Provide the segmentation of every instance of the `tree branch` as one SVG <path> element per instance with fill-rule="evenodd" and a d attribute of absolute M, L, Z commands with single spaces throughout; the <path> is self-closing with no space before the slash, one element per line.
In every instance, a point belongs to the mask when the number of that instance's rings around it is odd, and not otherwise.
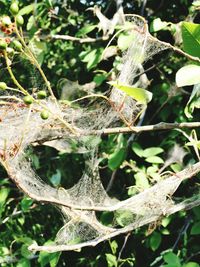
<path fill-rule="evenodd" d="M 108 35 L 100 37 L 94 38 L 86 37 L 88 38 L 80 38 L 67 35 L 50 35 L 52 36 L 47 36 L 47 38 L 50 37 L 51 39 L 55 39 L 59 40 L 57 39 L 68 41 L 72 41 L 82 43 L 92 43 L 100 41 L 105 41 L 109 39 L 109 36 Z"/>
<path fill-rule="evenodd" d="M 93 246 L 93 247 L 102 242 L 114 237 L 134 230 L 140 227 L 151 223 L 157 221 L 162 217 L 163 217 L 163 214 L 158 214 L 145 219 L 140 221 L 135 222 L 126 227 L 119 229 L 117 229 L 113 232 L 97 238 L 93 240 L 73 245 L 61 245 L 43 246 L 39 246 L 35 243 L 31 245 L 28 249 L 32 251 L 46 251 L 51 253 L 54 252 L 62 251 L 79 250 L 84 247 Z M 200 206 L 200 199 L 195 200 L 197 201 L 190 200 L 192 201 L 186 201 L 174 206 L 167 211 L 166 216 L 168 216 L 179 211 L 184 209 L 185 210 L 190 209 L 196 206 Z"/>
<path fill-rule="evenodd" d="M 84 136 L 85 135 L 107 135 L 111 134 L 128 133 L 133 133 L 138 134 L 142 132 L 157 131 L 166 130 L 190 128 L 200 128 L 200 122 L 193 122 L 173 123 L 168 123 L 160 122 L 160 123 L 153 125 L 139 126 L 121 127 L 109 128 L 101 130 L 79 131 L 79 129 L 77 129 L 77 131 L 80 135 Z M 62 131 L 62 133 L 58 135 L 56 135 L 52 134 L 51 136 L 47 136 L 40 139 L 35 140 L 33 144 L 36 145 L 41 145 L 46 142 L 51 141 L 63 139 L 69 135 L 69 132 L 66 132 Z M 54 130 L 59 130 L 57 129 L 56 129 Z"/>
<path fill-rule="evenodd" d="M 111 134 L 126 133 L 130 133 L 132 132 L 137 134 L 138 133 L 150 131 L 166 130 L 187 128 L 199 128 L 200 126 L 200 122 L 194 122 L 172 123 L 168 123 L 160 122 L 160 123 L 153 125 L 139 126 L 121 127 L 109 128 L 102 130 L 90 131 L 89 134 L 93 134 L 97 135 L 99 134 L 106 135 Z"/>

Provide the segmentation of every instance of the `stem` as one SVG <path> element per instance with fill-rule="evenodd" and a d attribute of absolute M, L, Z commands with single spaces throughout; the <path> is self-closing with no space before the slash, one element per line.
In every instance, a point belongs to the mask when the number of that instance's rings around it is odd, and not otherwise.
<path fill-rule="evenodd" d="M 20 90 L 14 88 L 8 87 L 7 86 L 6 90 L 15 91 L 16 92 L 23 93 L 23 94 L 25 93 Z"/>
<path fill-rule="evenodd" d="M 23 37 L 21 35 L 18 29 L 16 21 L 16 17 L 15 19 L 15 30 L 18 37 L 21 42 L 26 49 L 30 56 L 32 60 L 36 66 L 40 73 L 47 87 L 50 94 L 53 98 L 54 99 L 56 99 L 53 93 L 50 83 L 47 79 L 44 73 L 37 60 L 32 52 L 26 44 Z"/>
<path fill-rule="evenodd" d="M 7 69 L 13 82 L 20 90 L 23 94 L 28 95 L 29 95 L 27 91 L 21 86 L 15 77 L 13 73 L 9 63 L 9 59 L 7 55 L 7 53 L 4 49 L 4 55 L 6 63 Z"/>
<path fill-rule="evenodd" d="M 21 99 L 14 96 L 0 96 L 0 99 L 11 99 L 21 102 L 23 101 Z M 10 102 L 9 101 L 9 103 L 10 103 Z"/>

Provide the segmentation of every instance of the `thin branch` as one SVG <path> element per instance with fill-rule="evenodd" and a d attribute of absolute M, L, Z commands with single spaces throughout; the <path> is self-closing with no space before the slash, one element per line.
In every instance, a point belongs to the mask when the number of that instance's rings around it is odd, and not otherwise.
<path fill-rule="evenodd" d="M 189 54 L 178 48 L 173 46 L 170 44 L 167 45 L 174 51 L 180 54 L 193 61 L 199 62 L 200 64 L 200 58 L 199 57 L 195 57 Z"/>
<path fill-rule="evenodd" d="M 68 245 L 61 245 L 43 246 L 39 246 L 36 244 L 32 244 L 28 249 L 32 251 L 46 251 L 51 253 L 54 252 L 62 251 L 79 250 L 84 247 L 92 246 L 93 247 L 102 242 L 114 237 L 134 230 L 140 227 L 156 221 L 159 220 L 161 215 L 156 215 L 149 217 L 137 222 L 135 222 L 121 229 L 117 229 L 113 232 L 99 237 L 93 240 L 81 243 L 82 244 Z M 190 209 L 196 206 L 200 205 L 200 199 L 198 199 L 194 202 L 186 202 L 180 203 L 180 205 L 175 206 L 168 210 L 166 214 L 168 216 L 178 211 L 185 209 L 185 210 Z"/>
<path fill-rule="evenodd" d="M 132 133 L 130 132 L 137 133 L 152 131 L 165 130 L 166 130 L 187 128 L 199 128 L 200 126 L 200 122 L 193 122 L 171 123 L 167 123 L 162 122 L 153 125 L 139 126 L 121 127 L 109 128 L 102 130 L 91 131 L 88 133 L 86 134 L 96 135 L 100 134 L 105 135 L 111 134 L 128 133 Z"/>
<path fill-rule="evenodd" d="M 195 128 L 200 128 L 200 122 L 194 122 L 174 123 L 166 123 L 162 122 L 153 125 L 139 126 L 122 127 L 108 128 L 103 130 L 99 130 L 83 131 L 79 129 L 75 129 L 81 136 L 88 135 L 107 135 L 111 134 L 128 133 L 133 133 L 137 134 L 142 132 L 157 131 L 166 130 L 179 129 L 190 128 L 188 129 Z M 64 139 L 69 136 L 69 132 L 62 131 L 62 133 L 58 135 L 53 134 L 43 138 L 35 140 L 33 143 L 35 145 L 40 145 L 48 141 L 52 141 L 57 140 Z M 54 128 L 54 130 L 60 130 Z"/>
<path fill-rule="evenodd" d="M 50 37 L 52 39 L 58 39 L 68 41 L 72 41 L 82 43 L 92 43 L 100 41 L 105 41 L 109 39 L 109 36 L 108 35 L 100 37 L 94 38 L 86 37 L 88 38 L 80 38 L 67 35 L 49 35 L 51 36 L 47 36 L 46 38 Z"/>

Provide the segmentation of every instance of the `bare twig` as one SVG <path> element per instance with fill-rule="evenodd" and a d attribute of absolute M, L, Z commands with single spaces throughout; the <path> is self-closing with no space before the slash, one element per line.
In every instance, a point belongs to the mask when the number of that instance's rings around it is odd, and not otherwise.
<path fill-rule="evenodd" d="M 126 235 L 122 246 L 120 251 L 118 255 L 118 260 L 117 258 L 118 262 L 121 258 L 121 254 L 122 256 L 123 250 L 124 250 L 127 243 L 129 237 L 131 233 L 130 231 L 129 233 L 126 234 L 128 235 Z"/>
<path fill-rule="evenodd" d="M 100 41 L 105 41 L 109 39 L 109 36 L 108 35 L 96 38 L 89 38 L 91 37 L 84 38 L 80 38 L 67 35 L 50 35 L 52 36 L 47 36 L 46 38 L 50 37 L 52 39 L 58 39 L 68 41 L 72 41 L 82 43 L 92 43 Z"/>
<path fill-rule="evenodd" d="M 157 131 L 167 130 L 178 129 L 182 129 L 186 128 L 190 129 L 195 128 L 200 128 L 200 122 L 194 122 L 174 123 L 168 123 L 160 122 L 160 123 L 152 125 L 140 126 L 122 127 L 108 128 L 103 130 L 99 130 L 83 131 L 76 129 L 79 134 L 83 136 L 86 135 L 105 135 L 114 134 L 125 133 L 123 134 L 129 133 L 133 133 L 138 134 L 142 132 Z M 35 145 L 40 144 L 40 145 L 48 141 L 58 140 L 61 139 L 65 139 L 65 137 L 68 137 L 69 133 L 64 131 L 62 131 L 62 133 L 58 135 L 53 134 L 50 136 L 35 140 L 33 144 Z M 54 128 L 56 130 L 60 130 L 58 129 Z"/>
<path fill-rule="evenodd" d="M 154 125 L 138 126 L 124 127 L 108 128 L 103 130 L 91 131 L 90 130 L 89 134 L 100 134 L 105 135 L 112 134 L 125 133 L 129 133 L 133 132 L 134 133 L 138 133 L 150 131 L 167 130 L 175 129 L 176 128 L 180 129 L 185 128 L 199 128 L 200 126 L 200 122 L 195 122 L 171 123 L 167 123 L 161 122 L 159 123 Z"/>

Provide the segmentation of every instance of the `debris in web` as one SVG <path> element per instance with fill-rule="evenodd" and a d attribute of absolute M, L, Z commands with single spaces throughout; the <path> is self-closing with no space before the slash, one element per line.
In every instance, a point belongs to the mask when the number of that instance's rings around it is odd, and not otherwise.
<path fill-rule="evenodd" d="M 10 176 L 23 191 L 32 198 L 38 201 L 53 203 L 59 209 L 63 217 L 63 226 L 57 234 L 54 244 L 48 247 L 33 245 L 29 249 L 54 251 L 78 249 L 85 246 L 95 245 L 102 241 L 117 235 L 134 229 L 157 220 L 161 217 L 172 213 L 180 209 L 185 208 L 185 204 L 177 204 L 173 201 L 172 196 L 183 180 L 197 173 L 199 165 L 181 172 L 177 175 L 173 175 L 159 182 L 148 189 L 128 199 L 121 201 L 108 195 L 102 184 L 99 173 L 99 162 L 97 154 L 98 144 L 97 135 L 92 142 L 90 132 L 101 130 L 123 124 L 124 119 L 131 124 L 139 112 L 141 104 L 118 89 L 113 87 L 109 97 L 100 97 L 87 106 L 83 106 L 75 107 L 65 104 L 60 104 L 52 99 L 42 100 L 42 105 L 47 107 L 50 112 L 49 120 L 42 120 L 38 114 L 41 110 L 41 106 L 37 102 L 28 107 L 20 101 L 20 97 L 7 99 L 7 104 L 3 106 L 0 111 L 1 122 L 0 126 L 0 148 L 1 162 Z M 86 160 L 86 168 L 80 180 L 71 189 L 55 188 L 45 183 L 36 173 L 33 169 L 27 151 L 32 144 L 44 144 L 48 144 L 55 141 L 59 149 L 69 149 L 72 142 L 76 142 L 79 152 L 85 154 Z M 144 20 L 137 16 L 132 16 L 132 28 L 129 33 L 134 35 L 133 41 L 128 51 L 124 54 L 121 71 L 118 78 L 119 82 L 129 85 L 145 86 L 144 80 L 138 74 L 143 72 L 143 64 L 154 55 L 168 47 L 151 36 Z M 110 211 L 113 215 L 112 225 L 106 227 L 98 220 L 97 212 Z M 117 218 L 123 211 L 126 215 L 120 228 Z"/>

